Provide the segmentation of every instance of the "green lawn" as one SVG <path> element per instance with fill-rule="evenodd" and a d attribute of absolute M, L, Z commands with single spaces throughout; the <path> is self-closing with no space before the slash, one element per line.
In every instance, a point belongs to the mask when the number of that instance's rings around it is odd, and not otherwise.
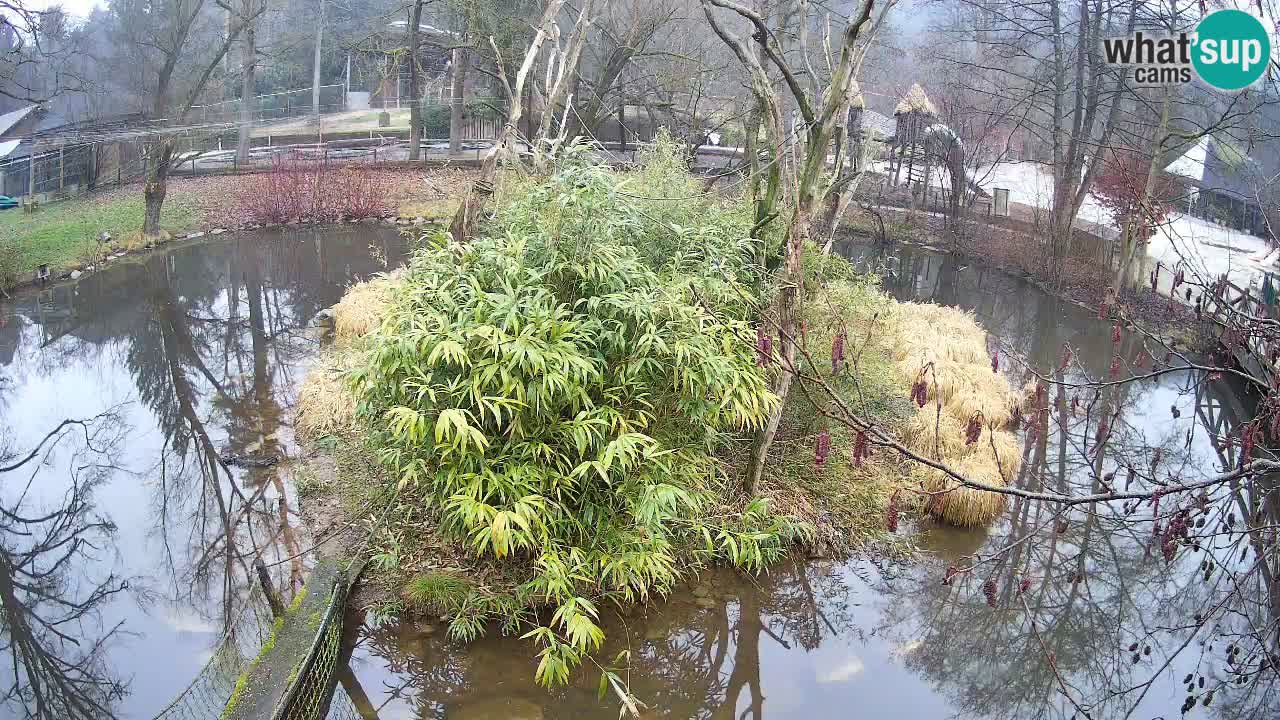
<path fill-rule="evenodd" d="M 12 239 L 16 247 L 16 267 L 10 271 L 20 277 L 46 262 L 54 271 L 92 262 L 98 244 L 96 238 L 105 230 L 115 239 L 115 248 L 138 244 L 143 216 L 143 197 L 140 189 L 134 188 L 50 203 L 31 214 L 15 209 L 0 212 L 0 238 Z M 173 234 L 195 229 L 201 223 L 202 213 L 194 195 L 175 191 L 171 188 L 163 208 L 162 227 Z"/>

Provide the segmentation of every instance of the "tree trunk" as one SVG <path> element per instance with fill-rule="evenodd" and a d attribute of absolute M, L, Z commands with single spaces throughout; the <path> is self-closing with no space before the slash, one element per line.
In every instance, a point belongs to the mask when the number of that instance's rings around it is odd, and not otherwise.
<path fill-rule="evenodd" d="M 1130 267 L 1139 247 L 1148 236 L 1147 230 L 1150 222 L 1150 207 L 1154 188 L 1163 164 L 1163 146 L 1168 137 L 1169 115 L 1172 93 L 1172 86 L 1166 86 L 1160 118 L 1151 145 L 1150 162 L 1142 193 L 1134 216 L 1127 219 L 1122 237 L 1121 257 L 1113 281 L 1112 288 L 1118 298 L 1120 292 L 1128 283 Z"/>
<path fill-rule="evenodd" d="M 744 483 L 744 491 L 750 496 L 755 494 L 761 480 L 769 451 L 776 436 L 794 378 L 793 369 L 797 360 L 796 342 L 801 298 L 800 291 L 803 284 L 803 250 L 809 238 L 812 222 L 812 213 L 808 203 L 803 203 L 795 212 L 789 230 L 784 268 L 777 304 L 779 336 L 779 350 L 781 357 L 781 374 L 774 392 L 778 399 L 778 406 L 768 419 L 765 426 L 755 439 Z"/>
<path fill-rule="evenodd" d="M 322 45 L 325 14 L 325 0 L 319 0 L 319 12 L 316 23 L 316 31 L 314 48 L 313 63 L 312 112 L 318 128 L 320 123 L 320 100 Z"/>
<path fill-rule="evenodd" d="M 461 153 L 465 103 L 465 86 L 469 60 L 469 56 L 464 48 L 455 48 L 452 53 L 451 91 L 450 108 L 450 154 Z"/>
<path fill-rule="evenodd" d="M 410 14 L 408 31 L 410 36 L 408 45 L 410 113 L 409 161 L 415 161 L 419 160 L 422 134 L 421 104 L 419 86 L 418 58 L 421 16 L 423 4 L 423 0 L 415 0 Z"/>
<path fill-rule="evenodd" d="M 251 22 L 242 31 L 243 37 L 242 78 L 241 101 L 236 154 L 237 164 L 248 165 L 252 126 L 256 105 L 255 97 L 256 85 L 256 42 L 254 26 Z"/>
<path fill-rule="evenodd" d="M 161 227 L 161 211 L 167 192 L 167 179 L 172 156 L 172 149 L 167 141 L 161 141 L 157 147 L 155 160 L 151 163 L 144 186 L 144 212 L 143 239 L 154 240 L 162 238 L 163 234 Z"/>

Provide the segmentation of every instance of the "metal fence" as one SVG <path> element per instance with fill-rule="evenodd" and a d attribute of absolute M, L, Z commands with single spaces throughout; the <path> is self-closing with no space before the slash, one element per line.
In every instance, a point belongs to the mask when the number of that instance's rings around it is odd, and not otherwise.
<path fill-rule="evenodd" d="M 254 122 L 265 122 L 305 116 L 313 112 L 313 89 L 309 87 L 255 96 Z M 189 117 L 202 123 L 239 122 L 242 102 L 239 98 L 201 106 L 193 107 Z M 341 84 L 321 85 L 319 96 L 321 114 L 344 111 L 347 107 L 345 86 Z"/>
<path fill-rule="evenodd" d="M 69 197 L 102 186 L 130 182 L 139 177 L 143 167 L 144 145 L 143 141 L 111 141 L 70 145 L 43 152 L 39 150 L 32 156 L 14 158 L 0 162 L 0 194 L 12 197 L 40 196 L 49 199 Z"/>

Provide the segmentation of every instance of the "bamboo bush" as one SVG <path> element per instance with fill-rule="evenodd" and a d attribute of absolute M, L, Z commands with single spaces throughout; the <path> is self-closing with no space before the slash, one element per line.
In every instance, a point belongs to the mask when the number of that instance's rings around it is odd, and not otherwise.
<path fill-rule="evenodd" d="M 379 457 L 403 486 L 413 486 L 430 504 L 441 533 L 466 544 L 476 556 L 528 567 L 532 577 L 504 599 L 490 595 L 453 603 L 451 633 L 469 639 L 500 615 L 542 648 L 537 680 L 558 685 L 602 640 L 598 602 L 629 602 L 668 592 L 680 578 L 707 562 L 725 561 L 754 571 L 765 567 L 805 526 L 770 512 L 767 501 L 751 498 L 725 513 L 728 480 L 715 454 L 735 434 L 755 430 L 776 405 L 752 346 L 753 331 L 746 322 L 749 251 L 732 212 L 682 217 L 682 224 L 659 220 L 642 191 L 657 181 L 643 175 L 630 184 L 571 149 L 552 178 L 533 184 L 499 212 L 480 237 L 463 246 L 442 235 L 414 255 L 403 278 L 389 286 L 389 303 L 378 326 L 365 337 L 363 355 L 348 377 Z M 548 607 L 547 616 L 515 611 L 529 605 Z"/>

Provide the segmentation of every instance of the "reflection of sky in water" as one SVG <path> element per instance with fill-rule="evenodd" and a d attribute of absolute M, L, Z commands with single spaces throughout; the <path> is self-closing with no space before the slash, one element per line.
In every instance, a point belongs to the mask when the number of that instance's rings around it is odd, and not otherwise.
<path fill-rule="evenodd" d="M 1121 718 L 1137 703 L 1131 718 L 1176 717 L 1184 694 L 1180 679 L 1196 669 L 1218 678 L 1212 662 L 1200 667 L 1201 647 L 1195 642 L 1179 653 L 1188 633 L 1161 629 L 1181 625 L 1208 593 L 1195 571 L 1202 557 L 1186 550 L 1167 568 L 1148 523 L 1126 524 L 1118 504 L 1089 517 L 1081 508 L 1071 512 L 1066 534 L 1056 534 L 1049 506 L 1011 504 L 999 524 L 987 530 L 967 531 L 921 524 L 921 555 L 910 563 L 879 568 L 865 561 L 810 563 L 802 575 L 785 564 L 756 579 L 715 571 L 694 583 L 710 591 L 711 602 L 696 603 L 686 588 L 670 600 L 607 622 L 606 660 L 625 647 L 632 651 L 630 683 L 637 696 L 651 706 L 648 718 L 752 718 L 756 708 L 767 718 L 976 718 L 1068 720 L 1075 712 L 1062 694 L 1037 636 L 1049 644 L 1074 699 L 1098 701 L 1108 689 L 1130 693 L 1092 709 L 1093 718 Z M 538 708 L 545 718 L 617 718 L 617 703 L 595 698 L 596 675 L 584 672 L 567 688 L 545 692 L 532 683 L 536 659 L 528 646 L 515 638 L 486 637 L 464 648 L 445 639 L 441 627 L 426 635 L 408 623 L 354 630 L 353 676 L 342 687 L 360 705 L 378 709 L 378 718 L 501 716 L 481 712 L 499 705 Z M 1110 327 L 1087 310 L 1061 303 L 1006 275 L 960 265 L 945 256 L 898 248 L 869 264 L 887 268 L 885 287 L 902 298 L 937 299 L 974 310 L 981 323 L 1010 351 L 1040 367 L 1057 367 L 1064 341 L 1075 349 L 1071 380 L 1105 377 L 1114 351 Z M 1228 430 L 1241 409 L 1224 383 L 1197 400 L 1186 373 L 1177 373 L 1127 389 L 1122 420 L 1113 433 L 1105 468 L 1114 469 L 1117 458 L 1145 462 L 1141 445 L 1165 445 L 1165 466 L 1188 480 L 1214 473 L 1219 462 L 1198 412 L 1206 402 L 1226 404 Z M 985 567 L 944 587 L 942 579 L 949 565 L 965 565 L 970 554 L 999 547 L 1036 529 L 1035 539 L 1009 558 L 1014 572 L 999 572 L 1000 609 L 988 608 L 980 587 L 991 571 Z M 1085 437 L 1092 447 L 1098 413 L 1086 420 L 1083 410 L 1069 422 L 1068 481 L 1087 490 L 1091 483 L 1079 448 Z M 1223 700 L 1210 712 L 1225 718 L 1265 717 L 1274 708 L 1254 697 L 1232 711 Z M 1022 576 L 1033 580 L 1025 596 L 1038 621 L 1032 633 L 1016 589 Z M 1056 483 L 1057 421 L 1046 448 L 1048 483 Z M 1127 648 L 1133 641 L 1153 648 L 1135 664 Z M 1131 358 L 1138 347 L 1127 332 L 1120 351 Z M 1024 380 L 1002 352 L 1016 386 Z M 1181 418 L 1175 421 L 1168 408 L 1177 403 Z M 1196 428 L 1187 448 L 1186 430 Z"/>
<path fill-rule="evenodd" d="M 0 363 L 0 438 L 25 453 L 64 418 L 85 419 L 117 407 L 123 437 L 116 453 L 92 461 L 114 465 L 106 482 L 92 491 L 92 514 L 117 526 L 107 546 L 78 555 L 68 574 L 71 595 L 113 574 L 128 582 L 128 590 L 106 599 L 77 631 L 81 640 L 98 638 L 119 624 L 105 651 L 105 664 L 112 676 L 128 684 L 126 699 L 116 707 L 124 717 L 152 717 L 202 668 L 223 629 L 225 602 L 241 605 L 252 546 L 263 547 L 267 561 L 290 555 L 280 541 L 275 472 L 233 470 L 231 477 L 247 497 L 269 482 L 254 510 L 252 528 L 242 523 L 237 533 L 237 553 L 250 553 L 227 563 L 219 506 L 240 512 L 224 470 L 211 486 L 199 462 L 203 450 L 252 451 L 264 439 L 273 447 L 288 451 L 288 407 L 316 341 L 304 329 L 316 311 L 336 301 L 350 280 L 382 269 L 369 255 L 368 242 L 375 239 L 399 258 L 400 242 L 394 232 L 341 230 L 321 243 L 308 232 L 281 237 L 244 235 L 203 244 L 178 246 L 136 261 L 122 261 L 75 284 L 17 295 L 0 306 Z M 26 507 L 54 507 L 63 501 L 73 462 L 83 462 L 83 436 L 69 432 L 39 471 Z M 0 502 L 11 508 L 28 477 L 0 483 Z M 193 580 L 194 562 L 208 551 L 212 558 L 199 583 Z M 259 418 L 258 388 L 266 388 L 270 410 Z M 281 589 L 289 590 L 289 563 L 279 567 Z M 0 674 L 14 675 L 8 653 L 0 661 Z M 296 510 L 291 509 L 289 523 L 297 525 Z M 208 434 L 203 446 L 197 428 Z"/>

